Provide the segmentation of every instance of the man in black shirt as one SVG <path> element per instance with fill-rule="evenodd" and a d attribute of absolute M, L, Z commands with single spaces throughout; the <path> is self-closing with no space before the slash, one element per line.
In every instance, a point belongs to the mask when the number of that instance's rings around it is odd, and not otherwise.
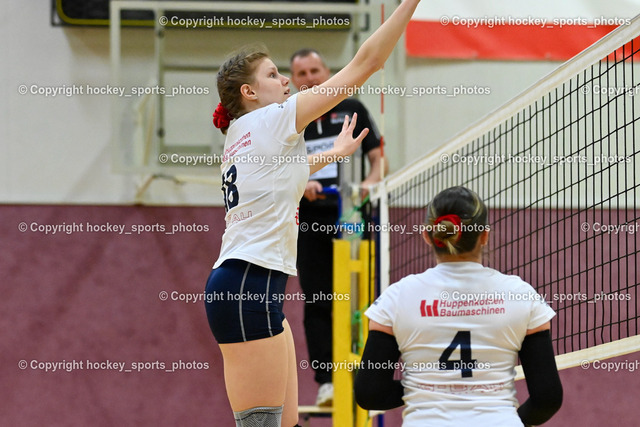
<path fill-rule="evenodd" d="M 300 283 L 305 296 L 304 325 L 310 362 L 315 372 L 315 379 L 320 385 L 316 406 L 332 406 L 333 392 L 331 371 L 332 353 L 332 300 L 329 296 L 333 294 L 333 239 L 338 236 L 334 233 L 313 230 L 324 229 L 323 225 L 334 225 L 339 221 L 339 198 L 333 194 L 323 194 L 323 188 L 340 185 L 340 169 L 338 164 L 334 163 L 313 174 L 306 185 L 304 196 L 300 202 L 299 223 L 307 225 L 306 231 L 299 230 L 297 263 Z M 349 161 L 362 163 L 361 187 L 365 195 L 371 185 L 381 180 L 381 156 L 380 135 L 367 110 L 358 100 L 347 98 L 324 115 L 308 125 L 305 131 L 305 138 L 308 154 L 325 151 L 333 146 L 333 142 L 342 129 L 345 115 L 351 117 L 356 112 L 358 117 L 354 136 L 367 127 L 371 130 L 362 143 L 362 159 L 349 159 Z M 301 49 L 293 54 L 290 61 L 292 82 L 300 91 L 324 83 L 330 76 L 330 71 L 319 53 L 312 49 Z M 364 156 L 370 161 L 369 173 L 364 177 Z"/>

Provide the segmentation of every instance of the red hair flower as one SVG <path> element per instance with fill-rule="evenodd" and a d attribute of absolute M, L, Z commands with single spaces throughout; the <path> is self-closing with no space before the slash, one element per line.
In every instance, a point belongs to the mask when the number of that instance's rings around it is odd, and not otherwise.
<path fill-rule="evenodd" d="M 233 118 L 229 113 L 229 112 L 220 102 L 213 113 L 213 123 L 216 128 L 227 128 L 230 122 Z"/>
<path fill-rule="evenodd" d="M 438 224 L 443 221 L 447 221 L 454 224 L 455 230 L 457 235 L 456 242 L 460 239 L 461 235 L 461 227 L 462 223 L 461 219 L 458 215 L 452 214 L 447 214 L 449 215 L 444 215 L 437 218 L 434 222 L 434 226 Z M 446 246 L 443 242 L 437 239 L 433 239 L 436 246 L 442 248 Z"/>

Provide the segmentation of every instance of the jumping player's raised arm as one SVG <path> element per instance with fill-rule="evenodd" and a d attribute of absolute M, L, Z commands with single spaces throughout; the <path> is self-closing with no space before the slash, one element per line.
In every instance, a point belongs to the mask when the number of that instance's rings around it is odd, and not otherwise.
<path fill-rule="evenodd" d="M 394 48 L 404 31 L 420 0 L 404 0 L 387 20 L 366 40 L 358 50 L 354 58 L 341 70 L 324 83 L 311 89 L 299 93 L 296 109 L 296 129 L 299 134 L 312 121 L 321 116 L 347 97 L 349 90 L 362 86 L 370 76 L 382 67 Z M 325 90 L 330 87 L 333 90 Z"/>

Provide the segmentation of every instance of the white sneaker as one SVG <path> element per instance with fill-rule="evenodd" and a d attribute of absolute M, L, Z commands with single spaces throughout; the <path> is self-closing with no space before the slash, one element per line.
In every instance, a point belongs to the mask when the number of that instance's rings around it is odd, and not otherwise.
<path fill-rule="evenodd" d="M 316 406 L 323 407 L 328 407 L 332 406 L 333 402 L 334 389 L 332 383 L 323 383 L 319 388 L 317 397 L 316 402 Z"/>

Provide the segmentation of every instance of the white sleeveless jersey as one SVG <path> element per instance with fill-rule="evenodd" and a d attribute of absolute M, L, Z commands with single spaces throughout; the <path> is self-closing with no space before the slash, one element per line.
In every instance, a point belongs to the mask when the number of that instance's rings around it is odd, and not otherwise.
<path fill-rule="evenodd" d="M 549 321 L 556 314 L 532 287 L 517 276 L 509 276 L 475 262 L 442 263 L 420 274 L 407 276 L 384 291 L 366 312 L 367 317 L 378 323 L 392 328 L 402 354 L 404 397 L 406 408 L 403 413 L 403 427 L 429 427 L 469 426 L 480 427 L 523 426 L 516 411 L 518 405 L 515 394 L 514 379 L 518 353 L 527 330 L 536 328 Z"/>
<path fill-rule="evenodd" d="M 298 224 L 297 209 L 309 176 L 309 169 L 303 135 L 296 132 L 296 104 L 297 96 L 293 95 L 281 104 L 272 104 L 244 115 L 230 125 L 225 142 L 222 168 L 222 189 L 226 211 L 226 229 L 223 236 L 220 255 L 213 268 L 217 268 L 225 259 L 241 259 L 263 267 L 280 271 L 292 275 L 296 275 L 296 267 Z"/>

